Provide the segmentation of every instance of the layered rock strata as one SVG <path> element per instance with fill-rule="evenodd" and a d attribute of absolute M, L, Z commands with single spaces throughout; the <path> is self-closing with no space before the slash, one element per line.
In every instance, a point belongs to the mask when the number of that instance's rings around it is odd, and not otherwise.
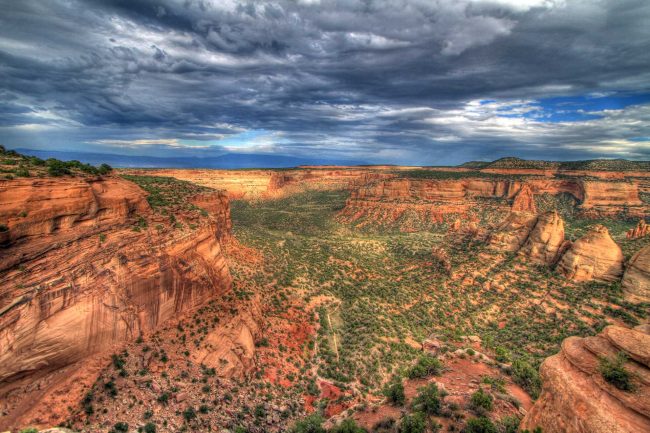
<path fill-rule="evenodd" d="M 226 197 L 219 193 L 199 198 L 209 214 L 193 228 L 176 229 L 169 226 L 169 218 L 153 214 L 142 191 L 136 185 L 118 178 L 94 179 L 60 178 L 0 182 L 0 221 L 6 221 L 8 229 L 4 248 L 0 252 L 0 384 L 34 373 L 57 369 L 153 330 L 163 321 L 204 303 L 230 289 L 230 276 L 220 243 L 230 235 L 230 221 Z"/>
<path fill-rule="evenodd" d="M 609 326 L 599 335 L 585 338 L 569 337 L 562 344 L 560 353 L 546 359 L 540 369 L 543 385 L 542 392 L 539 398 L 523 420 L 520 428 L 532 430 L 539 425 L 545 433 L 636 433 L 650 431 L 650 337 L 646 328 L 629 329 L 616 326 Z M 625 391 L 606 381 L 600 370 L 601 359 L 606 358 L 612 359 L 620 352 L 624 353 L 628 359 L 623 367 L 631 374 L 633 390 Z"/>

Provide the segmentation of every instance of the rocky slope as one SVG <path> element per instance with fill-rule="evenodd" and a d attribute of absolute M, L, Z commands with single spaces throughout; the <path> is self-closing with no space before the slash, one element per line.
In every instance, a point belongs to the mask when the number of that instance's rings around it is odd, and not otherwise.
<path fill-rule="evenodd" d="M 2 408 L 10 417 L 19 418 L 21 405 L 12 383 L 31 376 L 39 377 L 114 348 L 121 343 L 153 331 L 162 323 L 229 291 L 231 278 L 222 250 L 230 235 L 230 218 L 227 197 L 218 192 L 198 196 L 193 199 L 206 213 L 166 216 L 151 211 L 144 192 L 133 183 L 117 178 L 63 178 L 0 181 L 0 221 L 6 221 L 7 230 L 3 234 L 3 248 L 0 253 L 0 395 L 9 405 Z M 8 417 L 0 418 L 2 426 L 6 425 Z M 239 333 L 250 322 L 237 327 Z"/>
<path fill-rule="evenodd" d="M 586 281 L 590 280 L 607 281 L 618 281 L 623 273 L 623 265 L 624 257 L 621 249 L 611 237 L 607 228 L 601 225 L 596 225 L 584 236 L 572 244 L 563 256 L 558 265 L 559 270 L 569 278 L 575 281 Z"/>
<path fill-rule="evenodd" d="M 540 397 L 522 422 L 521 428 L 531 430 L 540 425 L 545 433 L 634 433 L 650 431 L 650 336 L 645 328 L 629 329 L 610 325 L 599 335 L 585 338 L 571 337 L 563 341 L 560 353 L 545 360 L 541 368 L 543 383 L 543 389 Z M 625 391 L 606 381 L 600 371 L 601 358 L 613 359 L 621 351 L 629 358 L 623 367 L 632 374 L 633 391 Z"/>
<path fill-rule="evenodd" d="M 647 245 L 636 253 L 630 260 L 625 271 L 622 282 L 622 286 L 626 299 L 633 302 L 650 302 L 650 245 Z"/>

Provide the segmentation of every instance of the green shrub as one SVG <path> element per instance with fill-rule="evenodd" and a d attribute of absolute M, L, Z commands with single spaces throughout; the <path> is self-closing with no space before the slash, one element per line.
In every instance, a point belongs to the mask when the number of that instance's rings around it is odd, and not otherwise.
<path fill-rule="evenodd" d="M 431 382 L 424 387 L 419 388 L 419 393 L 414 400 L 413 404 L 416 409 L 429 415 L 440 415 L 441 411 L 442 401 L 440 393 L 436 384 Z"/>
<path fill-rule="evenodd" d="M 438 375 L 441 373 L 443 365 L 438 359 L 430 355 L 426 354 L 419 357 L 417 363 L 410 369 L 408 374 L 409 378 L 413 379 L 418 378 L 424 378 L 428 376 L 434 375 Z"/>
<path fill-rule="evenodd" d="M 345 419 L 342 423 L 336 426 L 329 430 L 329 433 L 366 433 L 366 430 L 358 426 L 354 420 L 349 418 L 350 419 Z"/>
<path fill-rule="evenodd" d="M 112 430 L 112 432 L 117 433 L 124 433 L 128 432 L 129 428 L 129 427 L 128 423 L 122 422 L 117 422 L 114 426 Z"/>
<path fill-rule="evenodd" d="M 48 174 L 52 176 L 61 176 L 71 174 L 70 170 L 65 162 L 55 159 L 48 159 L 46 162 Z"/>
<path fill-rule="evenodd" d="M 470 405 L 472 409 L 476 412 L 480 414 L 491 411 L 493 407 L 493 399 L 491 395 L 487 393 L 481 388 L 472 394 L 470 401 Z"/>
<path fill-rule="evenodd" d="M 632 380 L 631 373 L 626 369 L 624 365 L 627 360 L 627 357 L 624 352 L 618 352 L 614 358 L 610 358 L 602 357 L 600 360 L 600 371 L 604 379 L 619 389 L 625 391 L 632 391 L 634 387 L 631 381 Z"/>
<path fill-rule="evenodd" d="M 313 414 L 301 420 L 296 422 L 290 430 L 293 433 L 326 433 L 326 430 L 322 427 L 323 419 L 319 414 Z"/>
<path fill-rule="evenodd" d="M 528 391 L 533 398 L 537 398 L 541 390 L 541 380 L 538 371 L 527 362 L 522 359 L 516 359 L 512 365 L 512 376 L 515 382 Z"/>
<path fill-rule="evenodd" d="M 478 418 L 473 418 L 468 420 L 466 425 L 462 433 L 499 433 L 496 427 L 492 422 L 492 421 L 485 417 L 480 417 Z"/>
<path fill-rule="evenodd" d="M 144 433 L 156 433 L 157 431 L 156 426 L 154 423 L 148 422 L 144 427 Z"/>
<path fill-rule="evenodd" d="M 9 231 L 8 225 L 7 227 L 5 224 L 0 224 L 0 232 L 5 232 Z"/>
<path fill-rule="evenodd" d="M 424 414 L 420 412 L 416 412 L 415 414 L 403 416 L 399 430 L 400 433 L 424 433 L 426 429 L 426 418 Z"/>
<path fill-rule="evenodd" d="M 501 433 L 519 433 L 519 425 L 521 421 L 520 417 L 514 416 L 506 416 L 498 421 L 498 431 Z"/>
<path fill-rule="evenodd" d="M 187 407 L 182 413 L 182 415 L 186 422 L 188 422 L 196 418 L 197 417 L 195 409 L 191 406 Z"/>
<path fill-rule="evenodd" d="M 405 398 L 404 387 L 401 381 L 401 379 L 387 386 L 384 392 L 390 403 L 401 406 L 405 404 Z"/>
<path fill-rule="evenodd" d="M 111 166 L 105 163 L 104 163 L 99 166 L 98 171 L 99 174 L 104 175 L 109 173 L 113 170 Z"/>
<path fill-rule="evenodd" d="M 28 169 L 27 168 L 23 166 L 19 166 L 14 172 L 16 176 L 21 177 L 30 177 L 30 173 Z"/>
<path fill-rule="evenodd" d="M 18 432 L 20 433 L 38 433 L 38 429 L 37 428 L 29 427 L 24 429 L 23 429 Z"/>

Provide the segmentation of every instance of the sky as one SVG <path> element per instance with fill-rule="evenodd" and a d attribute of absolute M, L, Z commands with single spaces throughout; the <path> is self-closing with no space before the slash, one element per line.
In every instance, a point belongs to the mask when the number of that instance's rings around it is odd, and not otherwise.
<path fill-rule="evenodd" d="M 532 159 L 567 160 L 601 158 L 650 159 L 650 0 L 577 1 L 569 0 L 285 0 L 268 1 L 204 0 L 119 1 L 100 0 L 0 0 L 0 144 L 13 148 L 171 157 L 208 157 L 230 152 L 415 165 L 445 165 L 510 156 Z"/>

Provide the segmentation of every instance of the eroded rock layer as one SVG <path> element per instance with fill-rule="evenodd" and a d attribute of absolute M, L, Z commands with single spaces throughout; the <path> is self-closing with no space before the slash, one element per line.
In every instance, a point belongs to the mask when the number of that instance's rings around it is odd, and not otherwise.
<path fill-rule="evenodd" d="M 510 207 L 511 211 L 536 213 L 535 194 L 570 194 L 577 204 L 577 211 L 586 216 L 613 216 L 624 212 L 628 215 L 644 216 L 649 208 L 639 199 L 639 184 L 632 182 L 609 180 L 605 181 L 564 178 L 531 177 L 524 180 L 503 178 L 474 178 L 470 177 L 456 179 L 394 178 L 373 182 L 353 190 L 340 215 L 342 220 L 353 222 L 363 218 L 375 221 L 387 221 L 394 220 L 409 211 L 413 211 L 423 222 L 438 222 L 463 215 L 481 199 L 497 199 L 491 205 L 504 207 L 504 201 L 512 203 Z M 480 205 L 485 206 L 490 205 L 483 200 Z"/>
<path fill-rule="evenodd" d="M 587 281 L 591 280 L 604 281 L 618 281 L 623 273 L 623 265 L 624 257 L 621 249 L 611 237 L 607 228 L 601 225 L 594 225 L 587 234 L 573 243 L 562 257 L 558 264 L 559 270 L 569 278 L 575 281 Z"/>
<path fill-rule="evenodd" d="M 629 329 L 610 325 L 598 336 L 585 338 L 569 337 L 562 344 L 560 353 L 544 360 L 540 370 L 543 382 L 542 394 L 522 422 L 521 428 L 531 430 L 540 425 L 545 433 L 634 433 L 650 431 L 650 336 L 644 328 Z M 624 367 L 632 376 L 633 391 L 626 391 L 618 388 L 605 380 L 600 370 L 600 358 L 614 358 L 621 351 L 629 358 Z"/>
<path fill-rule="evenodd" d="M 118 178 L 95 179 L 59 178 L 0 182 L 0 218 L 8 223 L 4 246 L 0 253 L 0 384 L 34 373 L 57 369 L 153 330 L 163 321 L 206 302 L 230 288 L 230 275 L 222 251 L 221 241 L 230 236 L 230 221 L 227 198 L 219 192 L 197 198 L 209 214 L 192 228 L 170 228 L 169 218 L 152 213 L 142 191 L 134 184 Z"/>
<path fill-rule="evenodd" d="M 386 179 L 396 176 L 378 166 L 368 169 L 347 167 L 315 168 L 306 167 L 304 168 L 280 171 L 270 170 L 222 170 L 190 169 L 126 170 L 131 174 L 164 176 L 171 177 L 192 182 L 196 184 L 225 191 L 230 199 L 278 198 L 289 194 L 312 189 L 340 189 L 355 188 L 375 180 Z"/>

